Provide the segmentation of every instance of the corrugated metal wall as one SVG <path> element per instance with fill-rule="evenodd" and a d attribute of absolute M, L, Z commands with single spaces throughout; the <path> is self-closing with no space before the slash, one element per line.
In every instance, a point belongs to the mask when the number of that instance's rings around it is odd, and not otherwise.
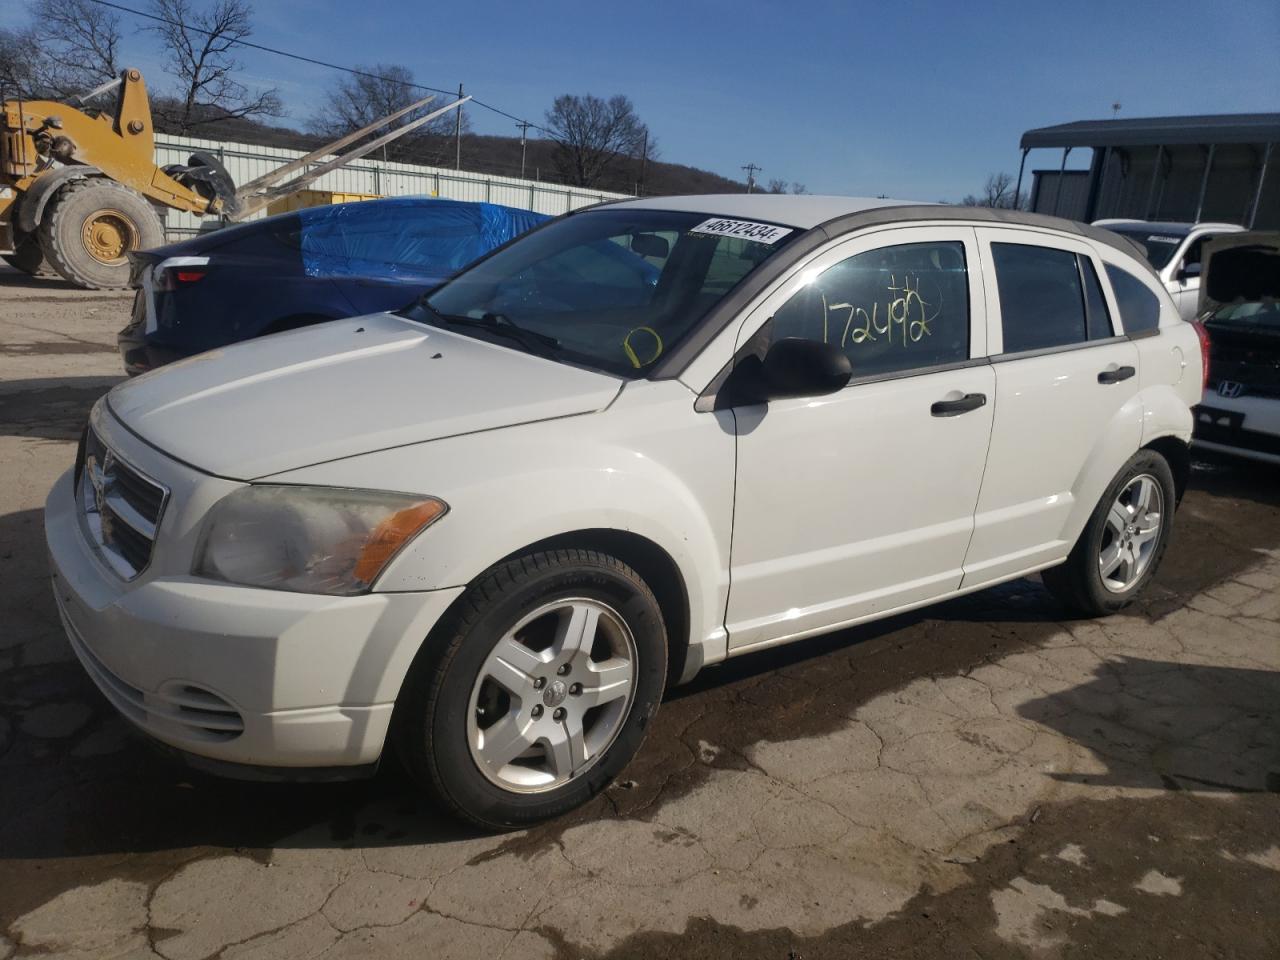
<path fill-rule="evenodd" d="M 1084 216 L 1088 192 L 1088 171 L 1068 170 L 1062 173 L 1059 187 L 1059 170 L 1034 170 L 1030 209 L 1034 212 L 1078 220 Z"/>
<path fill-rule="evenodd" d="M 388 196 L 429 195 L 455 200 L 491 202 L 552 215 L 562 214 L 579 207 L 626 195 L 582 189 L 512 178 L 364 158 L 346 167 L 327 173 L 309 187 L 314 189 Z M 244 184 L 286 162 L 305 155 L 300 151 L 239 143 L 164 135 L 156 140 L 156 164 L 185 164 L 192 151 L 202 150 L 219 157 L 236 184 Z M 176 240 L 199 232 L 200 218 L 190 214 L 168 210 L 165 225 L 168 240 Z"/>

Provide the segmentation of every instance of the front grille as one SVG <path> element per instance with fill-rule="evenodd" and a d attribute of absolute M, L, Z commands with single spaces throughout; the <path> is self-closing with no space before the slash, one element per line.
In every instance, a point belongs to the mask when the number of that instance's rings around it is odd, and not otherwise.
<path fill-rule="evenodd" d="M 76 486 L 82 521 L 86 534 L 115 572 L 126 580 L 134 579 L 150 562 L 157 530 L 168 498 L 168 490 L 122 460 L 106 446 L 91 427 L 85 435 L 83 455 L 78 458 L 79 467 Z"/>
<path fill-rule="evenodd" d="M 1226 397 L 1245 396 L 1280 397 L 1280 339 L 1272 336 L 1211 329 L 1210 369 L 1208 386 L 1217 391 L 1223 382 L 1228 384 Z"/>

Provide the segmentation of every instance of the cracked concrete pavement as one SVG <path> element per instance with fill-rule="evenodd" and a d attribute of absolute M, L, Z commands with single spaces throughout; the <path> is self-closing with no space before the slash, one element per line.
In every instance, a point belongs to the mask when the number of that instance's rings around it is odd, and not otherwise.
<path fill-rule="evenodd" d="M 1280 956 L 1280 472 L 1239 464 L 1198 467 L 1161 574 L 1141 604 L 1102 621 L 1066 621 L 1034 579 L 882 622 L 729 662 L 668 695 L 644 749 L 617 785 L 579 812 L 534 830 L 503 836 L 477 835 L 432 811 L 391 764 L 366 783 L 303 786 L 235 783 L 197 777 L 158 758 L 132 735 L 76 665 L 62 637 L 46 581 L 40 510 L 49 483 L 70 461 L 87 406 L 119 376 L 113 336 L 128 314 L 127 297 L 77 292 L 0 273 L 0 957 L 133 958 L 568 957 Z"/>

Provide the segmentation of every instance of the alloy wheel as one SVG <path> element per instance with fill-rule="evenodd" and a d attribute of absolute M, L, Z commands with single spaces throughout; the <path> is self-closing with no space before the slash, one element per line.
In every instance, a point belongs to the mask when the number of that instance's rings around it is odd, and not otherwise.
<path fill-rule="evenodd" d="M 1123 593 L 1131 589 L 1142 577 L 1149 567 L 1159 540 L 1164 512 L 1164 496 L 1159 482 L 1150 474 L 1142 474 L 1129 481 L 1114 501 L 1107 516 L 1098 561 L 1103 584 L 1111 593 Z"/>
<path fill-rule="evenodd" d="M 539 793 L 558 788 L 586 771 L 604 755 L 624 725 L 634 698 L 637 668 L 636 644 L 631 631 L 618 613 L 598 600 L 570 598 L 547 603 L 523 618 L 496 643 L 481 668 L 473 686 L 467 716 L 467 735 L 471 756 L 484 777 L 502 789 L 522 793 Z"/>

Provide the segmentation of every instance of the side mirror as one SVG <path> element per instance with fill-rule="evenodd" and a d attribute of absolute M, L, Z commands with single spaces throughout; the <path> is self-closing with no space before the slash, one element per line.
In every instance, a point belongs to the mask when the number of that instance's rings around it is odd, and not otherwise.
<path fill-rule="evenodd" d="M 1182 281 L 1200 277 L 1202 272 L 1202 264 L 1199 262 L 1183 264 L 1180 268 L 1177 275 L 1179 280 Z"/>
<path fill-rule="evenodd" d="M 798 338 L 784 338 L 772 343 L 765 356 L 760 370 L 766 395 L 761 400 L 827 395 L 842 389 L 852 377 L 852 368 L 849 358 L 837 347 L 831 344 Z"/>

